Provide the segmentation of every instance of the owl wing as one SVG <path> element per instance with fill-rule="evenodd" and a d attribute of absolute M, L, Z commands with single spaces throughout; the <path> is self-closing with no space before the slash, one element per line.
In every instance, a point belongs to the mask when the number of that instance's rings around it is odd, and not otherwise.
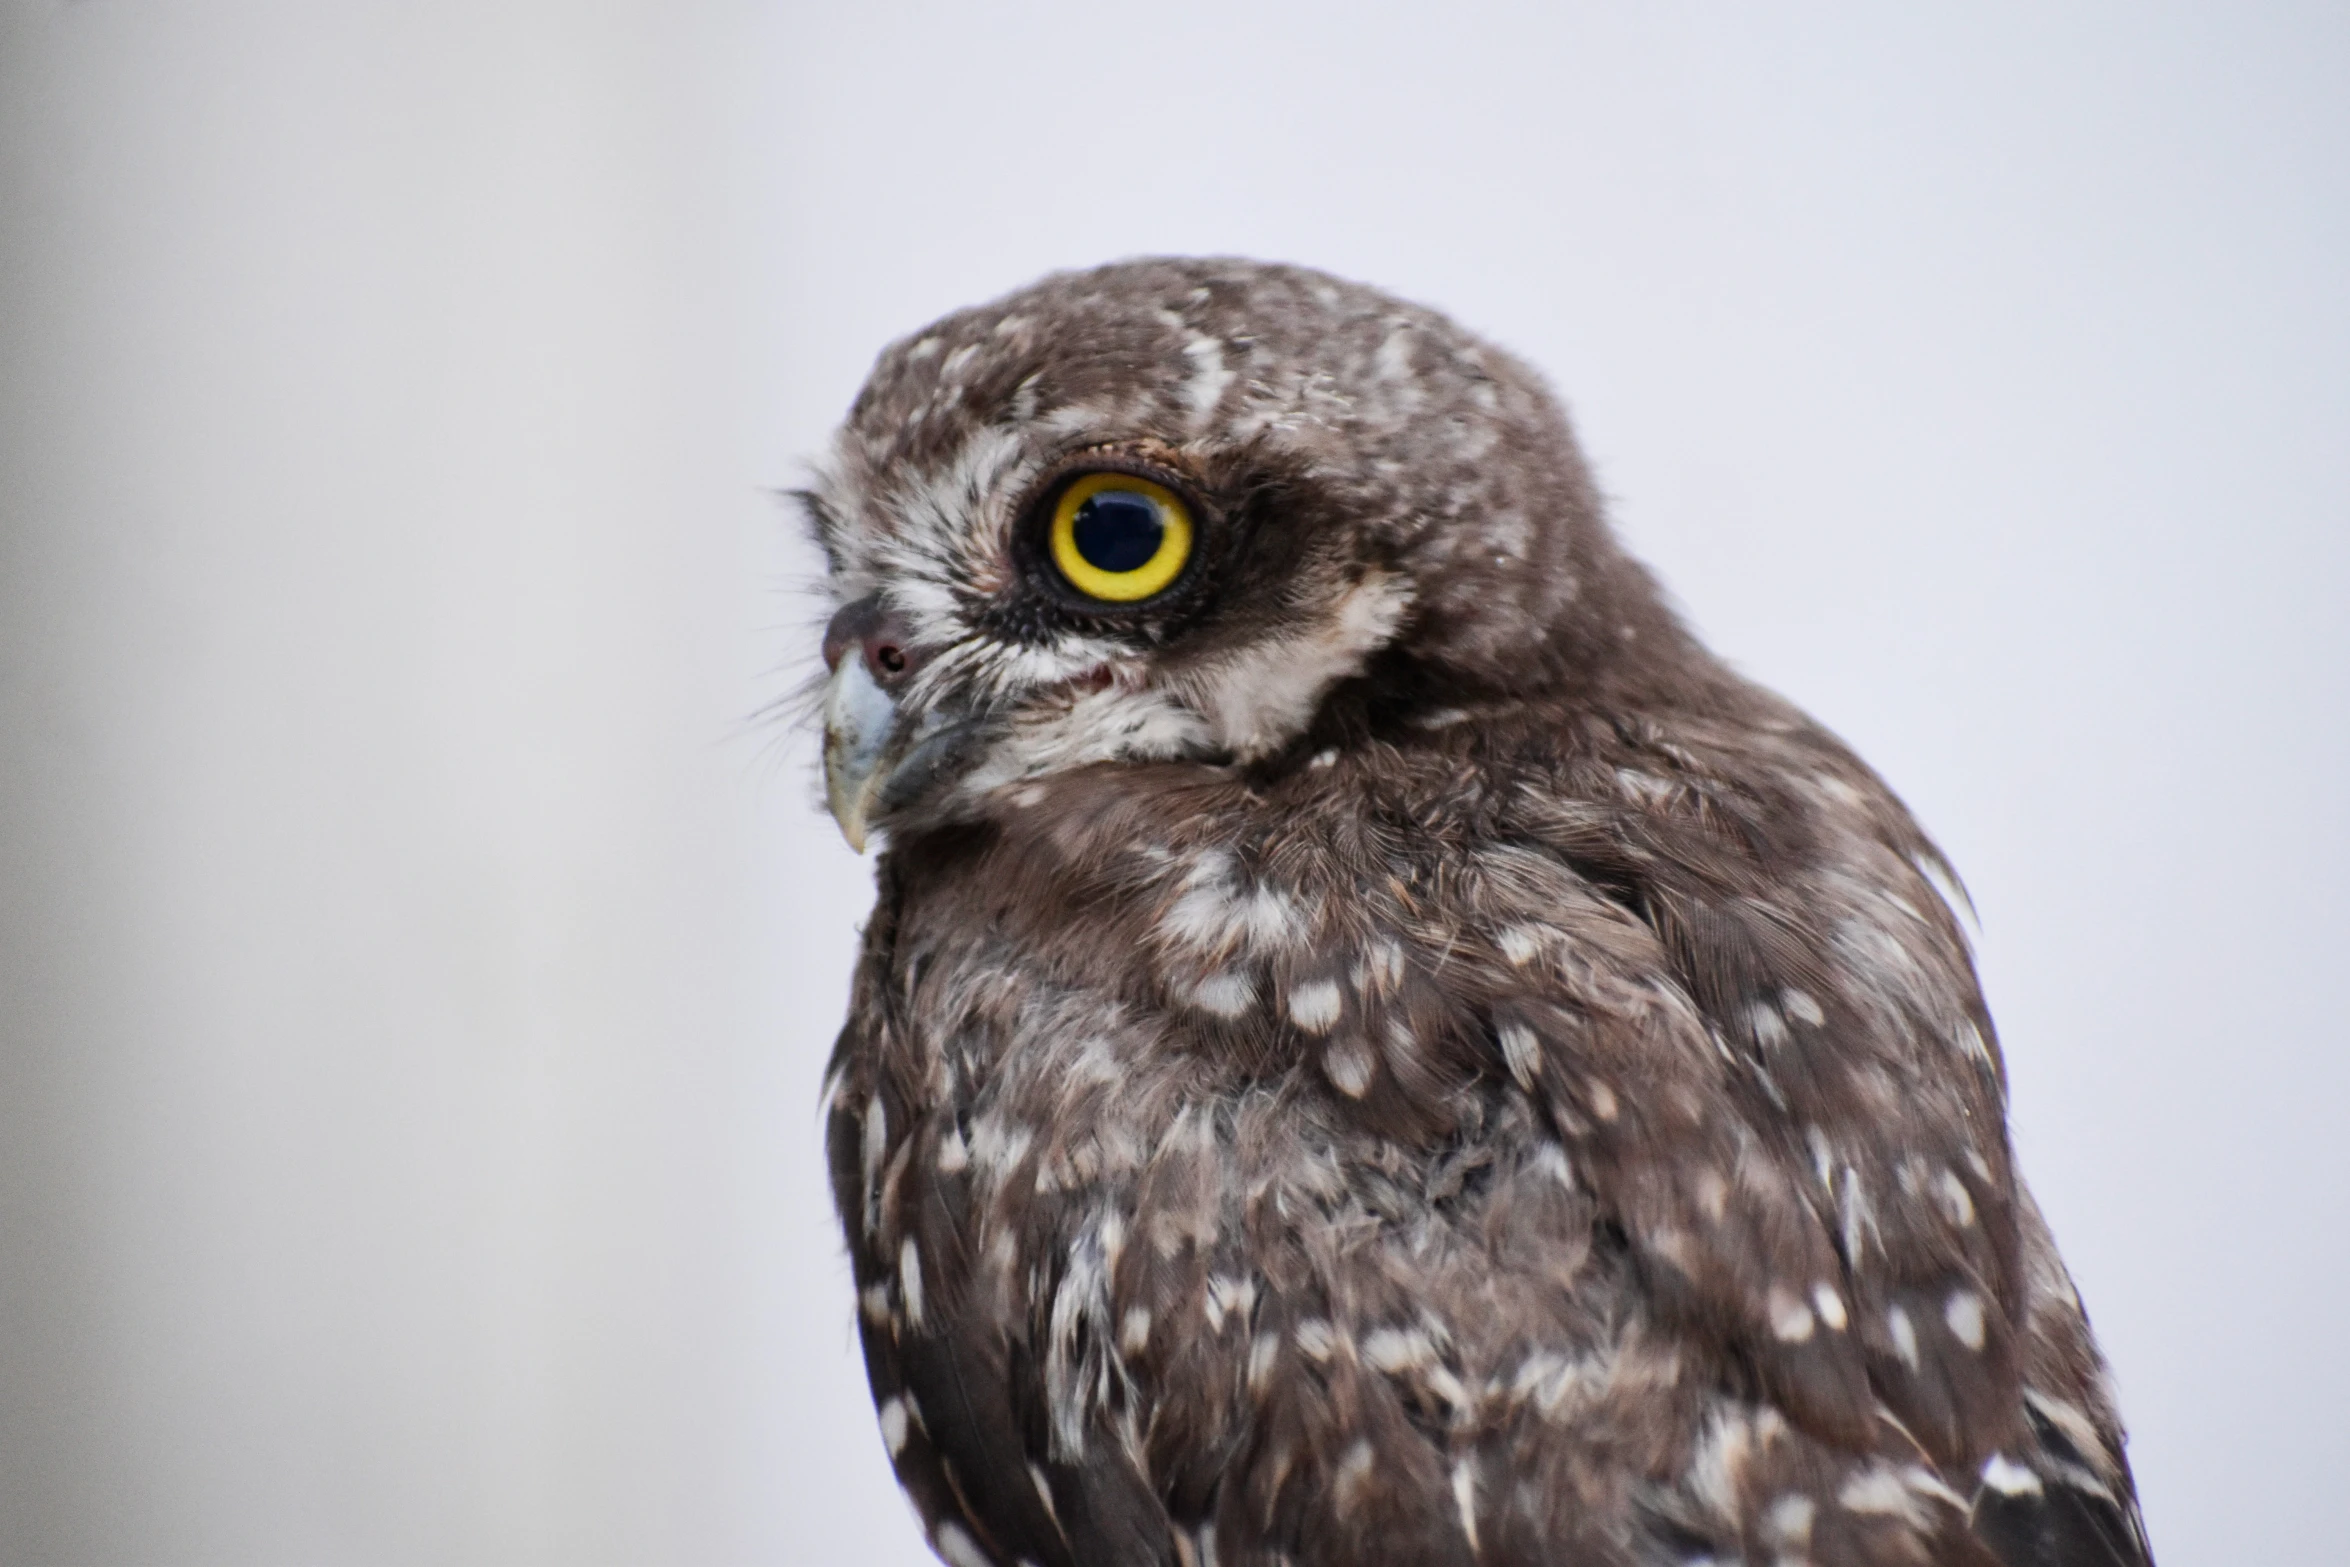
<path fill-rule="evenodd" d="M 2048 1233 L 2013 1167 L 2006 1137 L 2004 1069 L 1964 938 L 1939 887 L 1948 868 L 1883 786 L 1831 738 L 1800 720 L 1760 736 L 1685 722 L 1668 736 L 1631 730 L 1609 765 L 1617 799 L 1594 777 L 1581 800 L 1522 801 L 1518 826 L 1541 852 L 1495 877 L 1493 902 L 1565 910 L 1558 954 L 1515 966 L 1531 983 L 1500 983 L 1485 1004 L 1498 1040 L 1509 1030 L 1535 1047 L 1502 1054 L 1527 1066 L 1635 1244 L 1652 1303 L 1696 1339 L 1722 1342 L 1804 1432 L 1843 1452 L 1903 1455 L 1954 1481 L 1974 1537 L 2009 1567 L 2130 1567 L 2150 1561 L 2103 1366 Z"/>

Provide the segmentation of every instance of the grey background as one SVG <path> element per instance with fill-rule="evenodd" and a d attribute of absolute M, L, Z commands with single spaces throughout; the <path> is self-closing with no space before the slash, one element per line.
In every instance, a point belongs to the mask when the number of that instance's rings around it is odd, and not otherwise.
<path fill-rule="evenodd" d="M 2119 1371 L 2153 1535 L 2166 1563 L 2330 1563 L 2350 1438 L 2346 736 L 2350 736 L 2350 19 L 2335 6 L 1455 7 L 3 3 L 0 41 L 0 1559 L 8 1563 L 915 1563 L 925 1558 L 872 1434 L 822 1185 L 814 1104 L 868 875 L 811 804 L 809 738 L 749 718 L 812 667 L 810 559 L 766 489 L 793 481 L 885 339 L 1047 269 L 1149 250 L 1234 251 L 1313 262 L 1448 308 L 1544 366 L 1568 397 L 1626 530 L 1719 648 L 1838 727 L 1904 792 L 1971 882 L 2023 1154 Z"/>

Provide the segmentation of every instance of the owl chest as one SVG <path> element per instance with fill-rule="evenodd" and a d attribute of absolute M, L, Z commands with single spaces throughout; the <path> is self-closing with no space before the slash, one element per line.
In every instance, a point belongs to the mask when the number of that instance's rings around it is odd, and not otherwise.
<path fill-rule="evenodd" d="M 1192 1034 L 1181 1013 L 1144 1007 L 1118 986 L 1083 986 L 992 952 L 936 953 L 900 971 L 901 990 L 865 998 L 871 1024 L 845 1061 L 832 1136 L 869 1329 L 892 1343 L 922 1335 L 1049 1412 L 1065 1446 L 1085 1423 L 1170 1399 L 1210 1400 L 1194 1417 L 1220 1423 L 1304 1376 L 1319 1386 L 1335 1363 L 1398 1385 L 1397 1397 L 1435 1412 L 1475 1378 L 1500 1374 L 1504 1346 L 1536 1337 L 1565 1351 L 1590 1344 L 1624 1279 L 1602 1243 L 1595 1203 L 1531 1101 L 1498 1073 L 1445 1089 L 1442 1137 L 1400 1136 L 1330 1080 L 1323 1054 L 1304 1048 L 1269 1069 L 1248 1070 Z"/>

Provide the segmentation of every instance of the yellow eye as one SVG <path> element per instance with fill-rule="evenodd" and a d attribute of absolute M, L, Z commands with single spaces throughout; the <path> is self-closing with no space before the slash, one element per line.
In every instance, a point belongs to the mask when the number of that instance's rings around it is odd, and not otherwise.
<path fill-rule="evenodd" d="M 1192 526 L 1186 507 L 1170 490 L 1149 480 L 1121 473 L 1094 473 L 1069 484 L 1056 503 L 1050 530 L 1050 555 L 1063 577 L 1081 593 L 1099 600 L 1129 604 L 1153 596 L 1173 582 L 1192 553 Z"/>

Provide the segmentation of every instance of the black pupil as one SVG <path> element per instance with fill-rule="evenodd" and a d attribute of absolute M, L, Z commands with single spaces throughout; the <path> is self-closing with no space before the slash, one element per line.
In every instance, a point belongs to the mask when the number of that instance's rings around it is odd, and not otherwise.
<path fill-rule="evenodd" d="M 1098 492 L 1080 503 L 1072 520 L 1073 542 L 1080 557 L 1096 568 L 1107 573 L 1131 573 L 1149 562 L 1160 549 L 1164 530 L 1158 506 L 1148 497 L 1132 491 L 1111 489 Z"/>

